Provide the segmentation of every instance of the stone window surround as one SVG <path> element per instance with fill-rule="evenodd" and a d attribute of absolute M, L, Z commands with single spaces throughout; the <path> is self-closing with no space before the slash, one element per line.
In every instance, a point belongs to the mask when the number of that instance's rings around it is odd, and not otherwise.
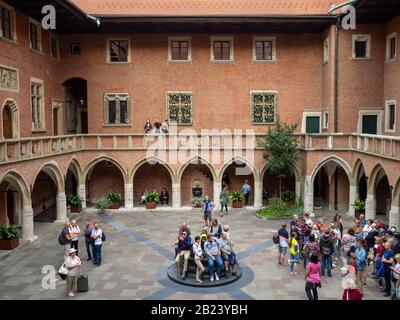
<path fill-rule="evenodd" d="M 382 120 L 384 112 L 384 110 L 380 109 L 362 109 L 357 111 L 359 115 L 358 118 L 358 122 L 357 133 L 362 134 L 362 117 L 365 115 L 376 115 L 377 117 L 377 135 L 381 135 L 382 133 Z"/>
<path fill-rule="evenodd" d="M 192 62 L 191 41 L 191 36 L 169 36 L 168 39 L 168 63 L 190 63 Z M 187 41 L 188 43 L 188 59 L 186 60 L 173 60 L 172 57 L 172 51 L 171 46 L 173 41 Z"/>
<path fill-rule="evenodd" d="M 390 34 L 386 37 L 386 50 L 385 61 L 386 63 L 390 63 L 395 61 L 397 56 L 397 49 L 398 43 L 397 32 L 394 32 Z M 395 50 L 395 54 L 394 58 L 390 59 L 389 57 L 390 51 L 390 42 L 394 37 L 395 39 L 396 45 Z"/>
<path fill-rule="evenodd" d="M 4 2 L 0 0 L 0 6 L 1 6 L 10 11 L 11 21 L 11 31 L 12 39 L 9 39 L 2 36 L 2 31 L 0 28 L 1 34 L 0 39 L 5 41 L 7 42 L 16 43 L 17 41 L 16 21 L 16 13 L 15 8 Z M 0 27 L 1 29 L 1 25 Z"/>
<path fill-rule="evenodd" d="M 106 60 L 107 64 L 117 65 L 120 64 L 130 64 L 131 62 L 131 39 L 130 37 L 122 36 L 120 37 L 116 36 L 114 37 L 108 37 L 106 40 Z M 127 61 L 119 62 L 112 62 L 110 59 L 110 42 L 112 41 L 128 41 L 128 50 Z"/>
<path fill-rule="evenodd" d="M 275 124 L 278 113 L 278 91 L 276 90 L 251 90 L 250 93 L 250 108 L 251 124 L 254 125 L 266 125 Z M 275 107 L 274 122 L 253 122 L 253 93 L 268 93 L 275 94 L 276 98 L 275 103 Z"/>
<path fill-rule="evenodd" d="M 277 61 L 276 56 L 276 37 L 274 36 L 253 36 L 253 54 L 252 59 L 253 63 L 274 63 Z M 258 41 L 271 41 L 272 43 L 272 59 L 270 60 L 257 60 L 256 57 L 256 42 Z"/>
<path fill-rule="evenodd" d="M 171 126 L 171 123 L 169 117 L 169 95 L 172 94 L 190 94 L 191 96 L 191 122 L 189 123 L 176 123 L 177 126 L 192 126 L 194 123 L 194 95 L 193 91 L 167 91 L 166 94 L 166 120 L 167 118 Z"/>
<path fill-rule="evenodd" d="M 55 33 L 51 33 L 49 41 L 50 41 L 50 54 L 51 58 L 55 59 L 56 60 L 60 60 L 60 40 L 57 34 Z M 56 49 L 57 53 L 57 57 L 53 57 L 52 52 L 52 40 L 53 38 L 56 39 L 56 44 L 57 48 Z"/>
<path fill-rule="evenodd" d="M 42 92 L 42 102 L 40 108 L 40 112 L 42 127 L 40 128 L 34 128 L 34 124 L 32 120 L 32 132 L 45 132 L 46 130 L 45 111 L 45 94 L 44 81 L 40 79 L 34 78 L 30 78 L 30 94 L 32 97 L 32 94 L 31 90 L 32 84 L 36 84 L 41 85 Z M 32 98 L 30 100 L 31 111 L 31 115 L 33 110 L 32 102 Z"/>
<path fill-rule="evenodd" d="M 52 99 L 52 111 L 51 115 L 52 119 L 52 125 L 54 124 L 54 120 L 53 115 L 54 117 L 53 111 L 54 109 L 58 109 L 62 111 L 60 113 L 59 111 L 58 124 L 58 129 L 60 129 L 58 133 L 58 135 L 62 135 L 63 129 L 64 131 L 63 125 L 64 121 L 63 120 L 63 103 L 61 99 Z M 53 134 L 54 132 L 54 127 L 53 129 Z"/>
<path fill-rule="evenodd" d="M 20 126 L 19 113 L 19 109 L 17 104 L 14 100 L 10 98 L 6 98 L 3 103 L 0 110 L 1 114 L 1 121 L 3 125 L 3 118 L 2 120 L 3 114 L 3 110 L 8 104 L 10 108 L 12 113 L 12 125 L 13 139 L 17 139 L 20 138 Z M 4 139 L 3 132 L 4 134 L 4 130 L 2 127 L 1 134 L 1 139 Z"/>
<path fill-rule="evenodd" d="M 364 60 L 371 59 L 371 34 L 353 34 L 352 37 L 352 54 L 351 56 L 353 60 Z M 356 57 L 355 54 L 355 44 L 356 40 L 366 41 L 366 57 Z"/>
<path fill-rule="evenodd" d="M 387 100 L 385 103 L 385 132 L 387 132 L 394 133 L 396 130 L 396 109 L 396 100 Z M 394 115 L 394 124 L 393 129 L 389 129 L 389 107 L 390 105 L 394 105 L 395 110 Z"/>
<path fill-rule="evenodd" d="M 231 63 L 235 61 L 234 58 L 234 37 L 232 36 L 210 36 L 210 62 L 215 63 Z M 228 60 L 215 60 L 214 57 L 214 42 L 216 41 L 229 41 L 230 43 L 230 59 Z"/>
<path fill-rule="evenodd" d="M 15 68 L 5 65 L 0 64 L 0 68 L 8 69 L 16 72 L 17 80 L 17 89 L 12 89 L 8 88 L 0 87 L 0 90 L 9 91 L 19 93 L 20 89 L 19 82 L 19 70 L 16 68 Z"/>
<path fill-rule="evenodd" d="M 323 42 L 323 62 L 324 64 L 329 62 L 330 50 L 330 45 L 329 40 L 330 40 L 328 36 Z"/>
<path fill-rule="evenodd" d="M 322 113 L 324 112 L 317 110 L 303 110 L 302 116 L 302 120 L 301 133 L 304 134 L 306 133 L 306 123 L 307 117 L 319 117 L 320 121 L 319 125 L 320 131 L 321 134 L 322 124 Z"/>
<path fill-rule="evenodd" d="M 329 112 L 325 110 L 324 112 L 323 110 L 323 117 L 322 128 L 324 129 L 328 129 L 329 127 Z"/>
<path fill-rule="evenodd" d="M 122 93 L 120 92 L 116 93 L 112 93 L 108 92 L 110 93 L 105 93 L 103 99 L 104 103 L 104 107 L 103 114 L 104 114 L 103 119 L 103 127 L 130 127 L 132 126 L 131 113 L 131 97 L 129 93 Z M 108 113 L 109 108 L 105 105 L 107 98 L 107 96 L 127 96 L 127 101 L 130 101 L 127 105 L 127 123 L 106 123 L 105 120 L 106 110 Z"/>
<path fill-rule="evenodd" d="M 43 54 L 42 35 L 42 28 L 41 23 L 40 23 L 32 18 L 30 17 L 29 16 L 28 25 L 28 30 L 30 50 L 37 53 Z M 32 48 L 32 45 L 30 37 L 31 34 L 30 29 L 31 23 L 37 26 L 37 36 L 38 46 L 38 50 Z"/>

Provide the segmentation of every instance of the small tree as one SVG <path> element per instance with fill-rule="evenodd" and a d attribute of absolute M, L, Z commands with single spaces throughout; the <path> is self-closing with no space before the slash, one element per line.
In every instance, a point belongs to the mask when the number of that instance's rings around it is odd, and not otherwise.
<path fill-rule="evenodd" d="M 297 123 L 293 124 L 281 123 L 278 117 L 275 127 L 269 130 L 266 135 L 265 140 L 260 142 L 260 146 L 264 148 L 264 158 L 266 162 L 267 169 L 272 173 L 277 175 L 279 179 L 279 194 L 281 194 L 281 179 L 294 174 L 297 162 L 300 158 L 299 153 L 299 149 L 295 138 L 293 134 L 297 127 Z"/>

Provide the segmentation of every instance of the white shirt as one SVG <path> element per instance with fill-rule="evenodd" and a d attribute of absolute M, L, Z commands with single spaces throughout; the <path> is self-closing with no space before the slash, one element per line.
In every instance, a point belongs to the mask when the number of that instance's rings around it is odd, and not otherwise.
<path fill-rule="evenodd" d="M 366 224 L 363 228 L 362 233 L 363 231 L 363 238 L 366 238 L 367 234 L 371 231 L 372 231 L 372 227 L 370 225 Z"/>
<path fill-rule="evenodd" d="M 70 234 L 72 235 L 72 234 L 80 232 L 79 226 L 75 225 L 76 226 L 70 226 L 69 231 Z M 70 240 L 72 241 L 76 241 L 80 238 L 78 237 L 80 236 L 76 235 Z"/>
<path fill-rule="evenodd" d="M 102 239 L 101 241 L 102 236 L 102 232 L 101 228 L 96 229 L 98 230 L 94 229 L 92 232 L 91 238 L 92 237 L 98 237 L 95 240 L 94 244 L 97 245 L 101 245 L 102 243 Z"/>
<path fill-rule="evenodd" d="M 305 221 L 306 224 L 308 225 L 313 224 L 313 222 L 310 218 L 306 218 Z"/>
<path fill-rule="evenodd" d="M 393 273 L 393 277 L 398 280 L 399 278 L 400 280 L 400 275 L 398 273 L 394 272 Z M 398 263 L 393 267 L 398 271 L 400 271 L 400 262 Z"/>
<path fill-rule="evenodd" d="M 64 263 L 65 267 L 68 267 L 66 268 L 73 266 L 78 265 L 82 262 L 81 261 L 79 257 L 75 255 L 75 257 L 73 258 L 70 256 L 67 257 Z M 75 277 L 78 275 L 78 271 L 79 267 L 71 269 L 68 272 L 68 276 Z"/>
<path fill-rule="evenodd" d="M 200 260 L 203 253 L 201 246 L 201 244 L 197 244 L 196 241 L 193 245 L 193 251 L 195 256 L 195 260 Z"/>

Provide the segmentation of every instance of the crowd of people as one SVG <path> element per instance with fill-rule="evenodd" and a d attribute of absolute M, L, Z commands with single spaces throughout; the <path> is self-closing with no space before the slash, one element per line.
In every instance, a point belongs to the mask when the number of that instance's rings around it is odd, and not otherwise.
<path fill-rule="evenodd" d="M 219 224 L 218 220 L 214 218 L 205 226 L 200 234 L 195 236 L 193 241 L 190 229 L 184 221 L 178 231 L 178 238 L 175 244 L 175 250 L 176 256 L 175 261 L 179 278 L 185 279 L 188 271 L 189 260 L 192 258 L 196 265 L 196 282 L 202 283 L 202 276 L 206 270 L 205 263 L 207 263 L 207 271 L 211 282 L 220 280 L 220 276 L 223 275 L 226 277 L 233 276 L 237 276 L 236 269 L 236 255 L 234 249 L 234 242 L 231 237 L 229 231 L 229 224 L 223 227 Z"/>
<path fill-rule="evenodd" d="M 75 296 L 73 292 L 76 287 L 79 274 L 79 269 L 82 265 L 81 259 L 78 255 L 79 240 L 81 235 L 81 231 L 75 220 L 71 219 L 66 221 L 58 239 L 60 245 L 64 246 L 64 261 L 62 268 L 66 268 L 66 275 L 65 273 L 67 295 L 71 297 Z M 105 239 L 105 235 L 98 222 L 92 223 L 90 219 L 85 220 L 85 227 L 83 231 L 87 256 L 87 261 L 91 261 L 97 267 L 101 266 L 102 256 L 102 244 Z"/>
<path fill-rule="evenodd" d="M 162 205 L 168 205 L 169 203 L 169 193 L 168 191 L 164 186 L 159 194 L 154 188 L 154 190 L 153 192 L 158 194 L 159 196 L 161 206 Z M 144 190 L 141 195 L 140 199 L 140 203 L 141 205 L 146 203 L 147 195 L 150 193 L 146 190 Z"/>
<path fill-rule="evenodd" d="M 350 300 L 362 299 L 364 288 L 367 284 L 366 280 L 369 272 L 373 276 L 385 297 L 390 297 L 394 299 L 400 299 L 400 234 L 394 227 L 390 228 L 377 219 L 366 220 L 363 214 L 354 220 L 354 225 L 345 232 L 340 213 L 336 214 L 331 223 L 325 224 L 321 217 L 315 224 L 309 216 L 307 212 L 301 217 L 294 215 L 289 227 L 284 222 L 273 239 L 278 245 L 278 264 L 285 265 L 287 251 L 289 251 L 288 263 L 290 276 L 296 275 L 299 271 L 302 259 L 305 272 L 305 278 L 306 284 L 305 289 L 307 296 L 310 300 L 318 300 L 317 288 L 321 288 L 321 277 L 332 277 L 332 270 L 340 264 L 344 265 L 340 270 L 344 285 L 343 300 Z"/>

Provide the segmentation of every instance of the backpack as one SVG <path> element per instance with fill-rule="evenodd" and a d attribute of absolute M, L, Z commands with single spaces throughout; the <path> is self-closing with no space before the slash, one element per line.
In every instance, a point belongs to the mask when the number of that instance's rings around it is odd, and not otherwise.
<path fill-rule="evenodd" d="M 102 232 L 101 240 L 104 241 L 106 241 L 106 237 L 104 232 L 105 231 L 101 230 Z"/>
<path fill-rule="evenodd" d="M 332 253 L 331 248 L 327 247 L 322 247 L 322 254 L 326 256 L 328 256 Z"/>
<path fill-rule="evenodd" d="M 279 244 L 279 235 L 276 233 L 275 233 L 272 238 L 274 244 Z"/>
<path fill-rule="evenodd" d="M 68 244 L 68 241 L 65 237 L 63 231 L 65 229 L 63 229 L 60 234 L 58 238 L 58 241 L 60 245 L 64 245 Z"/>

